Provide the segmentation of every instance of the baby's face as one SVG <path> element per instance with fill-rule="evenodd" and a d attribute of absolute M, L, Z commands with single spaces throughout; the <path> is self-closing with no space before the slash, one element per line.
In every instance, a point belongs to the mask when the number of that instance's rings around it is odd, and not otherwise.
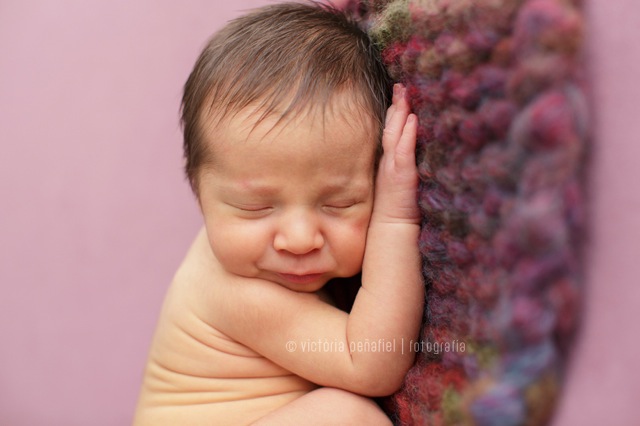
<path fill-rule="evenodd" d="M 216 258 L 227 271 L 240 276 L 266 279 L 295 291 L 316 292 L 331 278 L 352 276 L 360 271 L 364 254 L 366 235 L 373 204 L 373 179 L 376 144 L 373 120 L 364 119 L 344 104 L 344 99 L 337 98 L 327 110 L 323 120 L 322 111 L 299 114 L 276 125 L 277 117 L 268 117 L 255 127 L 257 116 L 252 108 L 245 109 L 208 132 L 207 141 L 212 152 L 213 163 L 204 167 L 200 174 L 199 195 L 210 244 Z"/>

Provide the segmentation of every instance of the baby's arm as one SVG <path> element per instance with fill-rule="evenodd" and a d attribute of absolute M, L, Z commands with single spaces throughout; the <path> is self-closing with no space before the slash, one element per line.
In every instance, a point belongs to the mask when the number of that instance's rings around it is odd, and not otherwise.
<path fill-rule="evenodd" d="M 383 139 L 384 152 L 378 170 L 374 206 L 368 233 L 362 275 L 362 286 L 358 293 L 348 322 L 347 335 L 349 340 L 357 341 L 372 338 L 394 341 L 397 345 L 396 351 L 412 356 L 398 356 L 392 353 L 363 358 L 358 361 L 369 365 L 370 371 L 380 372 L 382 378 L 393 382 L 396 389 L 400 386 L 403 377 L 413 361 L 410 342 L 417 337 L 423 310 L 424 290 L 421 273 L 421 261 L 418 248 L 418 240 L 420 229 L 420 215 L 416 200 L 418 179 L 415 160 L 415 149 L 417 122 L 416 116 L 410 113 L 410 108 L 405 96 L 405 89 L 400 85 L 395 85 L 392 105 L 387 114 Z"/>
<path fill-rule="evenodd" d="M 322 386 L 334 387 L 369 396 L 387 395 L 397 390 L 415 355 L 409 348 L 409 341 L 417 337 L 423 308 L 423 288 L 420 272 L 420 259 L 418 251 L 419 217 L 416 202 L 417 175 L 414 156 L 416 125 L 415 116 L 409 114 L 409 106 L 404 97 L 404 89 L 397 85 L 394 95 L 394 102 L 389 111 L 383 139 L 384 152 L 378 172 L 376 194 L 363 265 L 363 282 L 350 315 L 324 302 L 315 294 L 294 292 L 269 281 L 230 276 L 222 277 L 216 286 L 208 286 L 210 293 L 201 295 L 210 301 L 203 300 L 202 306 L 215 306 L 204 313 L 216 328 L 297 375 Z M 209 276 L 221 276 L 216 272 L 203 274 L 199 279 L 205 282 Z"/>

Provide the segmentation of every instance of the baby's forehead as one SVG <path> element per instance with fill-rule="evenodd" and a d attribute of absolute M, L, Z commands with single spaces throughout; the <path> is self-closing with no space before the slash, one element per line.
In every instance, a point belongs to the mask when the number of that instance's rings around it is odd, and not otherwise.
<path fill-rule="evenodd" d="M 342 161 L 347 157 L 359 157 L 368 165 L 374 157 L 379 145 L 379 132 L 373 119 L 347 103 L 336 102 L 325 107 L 318 105 L 285 114 L 280 110 L 273 111 L 266 115 L 259 107 L 251 106 L 232 112 L 226 111 L 223 117 L 212 114 L 212 119 L 204 126 L 209 128 L 205 133 L 204 142 L 213 166 L 221 166 L 231 158 L 273 158 L 285 158 L 291 161 L 298 161 L 300 156 L 308 155 L 309 163 Z M 288 163 L 282 162 L 282 167 L 288 167 Z"/>
<path fill-rule="evenodd" d="M 309 96 L 305 92 L 295 88 L 288 95 L 267 94 L 257 99 L 246 98 L 236 102 L 217 103 L 214 98 L 205 103 L 207 107 L 203 109 L 201 116 L 203 124 L 215 125 L 227 123 L 231 120 L 240 117 L 247 123 L 258 125 L 265 121 L 282 124 L 312 117 L 328 122 L 344 119 L 370 129 L 375 133 L 381 131 L 379 119 L 367 102 L 364 95 L 348 89 L 343 89 L 329 93 L 319 93 L 314 96 Z"/>

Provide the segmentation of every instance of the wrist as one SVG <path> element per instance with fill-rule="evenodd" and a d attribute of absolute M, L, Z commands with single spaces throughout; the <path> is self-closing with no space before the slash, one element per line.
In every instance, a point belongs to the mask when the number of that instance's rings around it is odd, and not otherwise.
<path fill-rule="evenodd" d="M 411 229 L 415 228 L 419 229 L 421 224 L 421 220 L 420 216 L 416 216 L 412 217 L 408 215 L 391 215 L 382 213 L 378 213 L 374 212 L 371 217 L 369 228 L 374 227 L 380 225 L 390 225 L 407 226 L 407 229 Z"/>
<path fill-rule="evenodd" d="M 379 223 L 404 224 L 408 224 L 421 225 L 421 216 L 418 207 L 415 202 L 402 204 L 397 202 L 388 203 L 382 202 L 374 203 L 370 224 Z M 390 204 L 395 206 L 392 208 L 382 208 L 381 205 L 388 205 Z"/>

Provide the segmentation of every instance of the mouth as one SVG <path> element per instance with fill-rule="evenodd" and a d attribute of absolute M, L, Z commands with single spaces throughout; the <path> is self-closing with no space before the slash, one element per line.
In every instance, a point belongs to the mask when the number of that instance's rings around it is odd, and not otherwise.
<path fill-rule="evenodd" d="M 303 274 L 302 275 L 296 274 L 278 273 L 277 275 L 284 280 L 296 284 L 309 284 L 315 282 L 323 276 L 321 273 Z"/>

